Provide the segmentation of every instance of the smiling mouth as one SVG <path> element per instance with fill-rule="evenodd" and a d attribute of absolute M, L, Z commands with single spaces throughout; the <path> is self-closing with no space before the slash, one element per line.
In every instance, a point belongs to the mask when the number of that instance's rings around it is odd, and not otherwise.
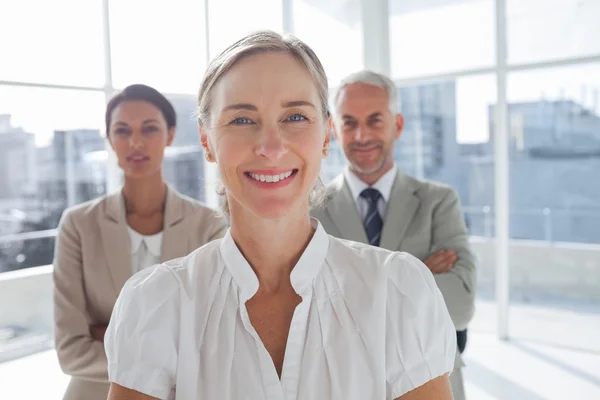
<path fill-rule="evenodd" d="M 128 161 L 137 162 L 145 161 L 149 159 L 148 158 L 147 156 L 143 156 L 140 155 L 136 156 L 131 156 L 127 158 Z"/>
<path fill-rule="evenodd" d="M 258 174 L 250 172 L 245 172 L 246 176 L 254 180 L 261 182 L 274 183 L 286 180 L 290 178 L 295 175 L 299 171 L 296 169 L 290 171 L 276 175 L 272 175 Z"/>

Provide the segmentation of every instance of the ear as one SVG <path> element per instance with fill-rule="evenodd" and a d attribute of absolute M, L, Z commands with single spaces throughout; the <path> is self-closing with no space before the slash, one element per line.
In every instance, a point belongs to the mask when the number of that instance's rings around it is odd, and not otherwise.
<path fill-rule="evenodd" d="M 205 155 L 211 155 L 213 160 L 214 160 L 214 156 L 210 148 L 209 138 L 208 137 L 208 133 L 205 128 L 201 125 L 199 125 L 198 130 L 199 130 L 200 138 L 200 142 L 204 151 Z"/>
<path fill-rule="evenodd" d="M 404 125 L 404 118 L 402 114 L 398 113 L 395 117 L 395 137 L 397 141 L 400 137 L 403 131 Z"/>
<path fill-rule="evenodd" d="M 338 143 L 342 143 L 340 136 L 340 129 L 333 116 L 329 118 L 329 127 L 331 135 L 335 138 Z"/>
<path fill-rule="evenodd" d="M 171 146 L 175 136 L 175 133 L 176 129 L 177 128 L 173 127 L 169 129 L 168 135 L 167 146 Z"/>
<path fill-rule="evenodd" d="M 325 136 L 323 145 L 323 149 L 329 148 L 332 137 L 335 133 L 334 123 L 333 122 L 332 117 L 329 117 L 327 123 L 327 131 Z"/>
<path fill-rule="evenodd" d="M 113 142 L 112 142 L 110 134 L 107 133 L 106 138 L 106 140 L 110 146 L 113 151 L 115 151 Z"/>

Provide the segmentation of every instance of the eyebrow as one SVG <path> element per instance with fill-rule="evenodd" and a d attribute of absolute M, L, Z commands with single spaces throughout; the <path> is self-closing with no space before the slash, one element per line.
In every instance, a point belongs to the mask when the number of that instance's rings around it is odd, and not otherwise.
<path fill-rule="evenodd" d="M 251 104 L 247 103 L 237 103 L 229 105 L 223 109 L 223 111 L 236 110 L 241 110 L 258 111 L 257 107 Z M 282 105 L 284 108 L 288 108 L 304 106 L 308 106 L 317 109 L 310 101 L 298 100 L 300 101 L 291 101 L 283 103 Z"/>
<path fill-rule="evenodd" d="M 375 112 L 367 117 L 368 120 L 383 116 L 383 114 L 380 112 Z M 356 118 L 350 115 L 345 114 L 345 115 L 342 116 L 342 119 L 350 119 L 355 120 Z"/>
<path fill-rule="evenodd" d="M 143 121 L 143 124 L 152 123 L 157 123 L 159 122 L 155 119 L 148 119 Z M 114 123 L 116 124 L 114 125 L 118 125 L 129 126 L 126 122 L 118 121 Z"/>
<path fill-rule="evenodd" d="M 223 109 L 223 111 L 236 110 L 244 110 L 257 111 L 257 107 L 251 104 L 245 103 L 239 103 L 237 104 L 233 104 L 229 105 Z"/>
<path fill-rule="evenodd" d="M 311 102 L 307 101 L 299 100 L 301 101 L 292 101 L 284 103 L 283 102 L 283 107 L 287 108 L 304 106 L 308 106 L 313 108 L 316 109 L 316 107 Z"/>

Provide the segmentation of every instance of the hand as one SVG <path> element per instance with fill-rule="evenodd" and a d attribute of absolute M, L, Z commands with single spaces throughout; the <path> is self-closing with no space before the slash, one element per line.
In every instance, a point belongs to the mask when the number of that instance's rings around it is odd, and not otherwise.
<path fill-rule="evenodd" d="M 448 273 L 451 270 L 458 259 L 457 253 L 453 250 L 448 250 L 442 249 L 434 253 L 425 259 L 423 262 L 431 271 L 434 274 Z"/>
<path fill-rule="evenodd" d="M 89 327 L 90 335 L 96 340 L 103 342 L 107 327 L 106 325 L 90 325 Z"/>

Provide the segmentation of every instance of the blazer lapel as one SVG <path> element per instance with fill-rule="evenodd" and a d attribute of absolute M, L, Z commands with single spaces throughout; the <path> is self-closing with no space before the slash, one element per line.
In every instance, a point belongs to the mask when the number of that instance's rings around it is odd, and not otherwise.
<path fill-rule="evenodd" d="M 385 217 L 380 247 L 395 251 L 399 250 L 405 235 L 420 205 L 420 201 L 416 194 L 417 187 L 409 177 L 407 177 L 399 168 L 393 185 Z"/>
<path fill-rule="evenodd" d="M 188 232 L 186 232 L 184 220 L 184 201 L 177 191 L 169 186 L 167 188 L 167 198 L 165 206 L 165 210 L 163 236 L 160 261 L 163 262 L 187 255 Z"/>
<path fill-rule="evenodd" d="M 333 183 L 334 187 L 332 196 L 327 205 L 327 212 L 336 226 L 341 238 L 358 242 L 369 243 L 360 217 L 358 213 L 354 199 L 342 173 Z"/>
<path fill-rule="evenodd" d="M 125 208 L 121 190 L 107 197 L 105 203 L 104 213 L 99 215 L 99 224 L 104 252 L 106 256 L 109 270 L 113 281 L 117 296 L 125 283 L 132 275 L 131 257 L 130 250 L 130 243 L 125 216 Z"/>

